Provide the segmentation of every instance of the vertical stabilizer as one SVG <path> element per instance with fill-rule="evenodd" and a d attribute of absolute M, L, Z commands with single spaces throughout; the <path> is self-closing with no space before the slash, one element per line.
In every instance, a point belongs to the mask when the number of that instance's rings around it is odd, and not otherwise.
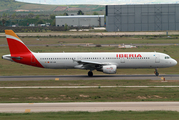
<path fill-rule="evenodd" d="M 19 54 L 27 54 L 32 52 L 27 48 L 27 47 L 20 39 L 12 30 L 5 30 L 5 32 L 7 40 L 9 47 L 9 51 L 10 49 L 11 56 Z"/>
<path fill-rule="evenodd" d="M 8 60 L 16 62 L 23 64 L 39 67 L 43 67 L 40 63 L 35 56 L 33 52 L 30 51 L 27 47 L 20 39 L 12 30 L 5 30 L 5 32 L 9 48 L 10 52 L 10 55 L 5 55 L 1 58 Z"/>

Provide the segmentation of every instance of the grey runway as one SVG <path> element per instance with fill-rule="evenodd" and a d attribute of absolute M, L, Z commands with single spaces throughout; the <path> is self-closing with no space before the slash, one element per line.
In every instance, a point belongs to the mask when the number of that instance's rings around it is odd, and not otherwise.
<path fill-rule="evenodd" d="M 177 75 L 161 75 L 157 77 L 158 76 L 152 75 L 94 75 L 93 77 L 89 77 L 86 75 L 63 75 L 59 76 L 51 75 L 47 75 L 31 76 L 0 76 L 0 81 L 21 81 L 38 80 L 56 80 L 54 79 L 59 80 L 163 80 L 161 79 L 165 78 L 165 80 L 179 80 L 179 74 L 175 74 Z"/>
<path fill-rule="evenodd" d="M 0 112 L 3 113 L 14 113 L 33 112 L 49 112 L 68 111 L 87 111 L 91 112 L 104 111 L 108 111 L 112 110 L 119 111 L 130 111 L 128 110 L 135 111 L 155 111 L 159 110 L 166 111 L 178 111 L 179 113 L 179 102 L 70 102 L 68 103 L 0 103 Z"/>
<path fill-rule="evenodd" d="M 65 89 L 63 88 L 67 89 L 70 88 L 68 89 L 72 89 L 87 88 L 100 88 L 98 87 L 103 88 L 179 88 L 179 86 L 19 86 L 21 87 L 17 86 L 15 87 L 0 87 L 0 89 L 37 89 L 41 88 L 46 89 Z"/>

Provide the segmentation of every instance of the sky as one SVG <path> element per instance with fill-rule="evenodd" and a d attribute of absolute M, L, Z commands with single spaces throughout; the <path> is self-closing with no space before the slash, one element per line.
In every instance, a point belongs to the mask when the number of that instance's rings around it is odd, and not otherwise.
<path fill-rule="evenodd" d="M 109 4 L 107 5 L 114 4 L 118 4 L 116 5 L 121 4 L 158 4 L 173 3 L 179 3 L 179 0 L 102 0 L 98 1 L 94 0 L 17 0 L 15 1 L 26 2 L 31 3 L 46 4 L 61 5 L 76 4 L 93 4 L 100 5 L 98 4 L 104 5 Z"/>

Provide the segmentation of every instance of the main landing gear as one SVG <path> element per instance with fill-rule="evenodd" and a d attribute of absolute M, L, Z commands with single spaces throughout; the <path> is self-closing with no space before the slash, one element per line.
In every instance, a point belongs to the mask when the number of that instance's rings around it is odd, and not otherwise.
<path fill-rule="evenodd" d="M 93 72 L 91 71 L 89 71 L 88 74 L 89 77 L 92 77 L 93 76 Z"/>
<path fill-rule="evenodd" d="M 156 76 L 159 76 L 159 74 L 157 70 L 157 67 L 154 72 Z"/>

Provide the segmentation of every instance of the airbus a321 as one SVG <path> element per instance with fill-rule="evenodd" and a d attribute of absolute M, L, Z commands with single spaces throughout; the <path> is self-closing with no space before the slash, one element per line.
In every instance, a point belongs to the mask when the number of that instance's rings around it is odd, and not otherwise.
<path fill-rule="evenodd" d="M 154 68 L 155 70 L 155 75 L 158 76 L 159 74 L 157 70 L 157 68 L 163 68 L 175 66 L 177 63 L 177 61 L 166 54 L 157 52 L 88 52 L 84 52 L 64 53 L 65 52 L 59 53 L 35 53 L 28 49 L 28 48 L 12 30 L 5 30 L 5 32 L 10 52 L 10 54 L 1 56 L 3 59 L 19 63 L 28 65 L 42 68 L 57 69 L 80 69 L 89 70 L 88 75 L 90 77 L 94 76 L 92 71 L 95 70 L 100 71 L 107 74 L 115 74 L 117 69 L 130 68 L 138 69 L 139 68 Z"/>

